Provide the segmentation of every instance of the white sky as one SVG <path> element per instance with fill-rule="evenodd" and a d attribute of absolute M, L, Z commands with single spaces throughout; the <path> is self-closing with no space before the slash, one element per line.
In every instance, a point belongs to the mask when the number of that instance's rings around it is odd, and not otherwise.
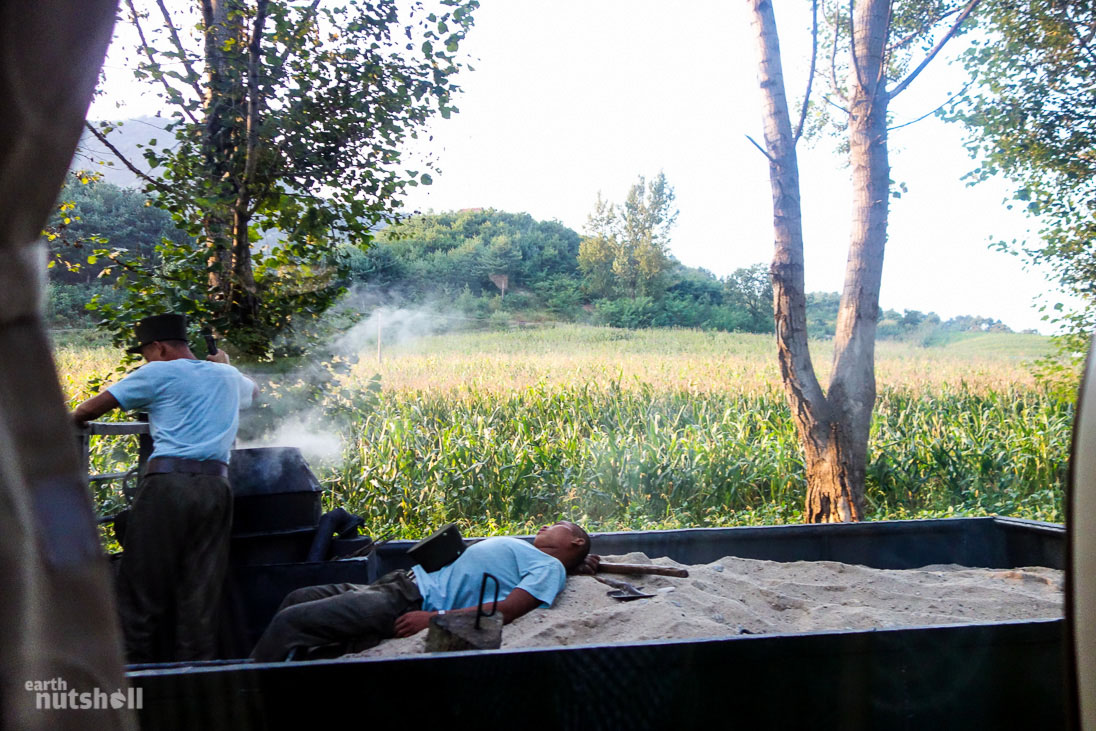
<path fill-rule="evenodd" d="M 619 203 L 639 174 L 652 176 L 663 170 L 676 191 L 680 213 L 670 249 L 679 260 L 723 276 L 740 267 L 770 260 L 772 251 L 771 202 L 766 161 L 744 136 L 762 139 L 755 44 L 745 3 L 710 0 L 670 3 L 660 0 L 484 0 L 463 50 L 471 56 L 475 72 L 463 74 L 458 115 L 434 123 L 432 148 L 442 171 L 431 186 L 414 189 L 407 204 L 418 211 L 486 207 L 557 220 L 581 232 L 598 192 Z M 997 181 L 970 188 L 959 179 L 974 166 L 961 146 L 962 129 L 930 119 L 892 133 L 890 148 L 893 180 L 908 185 L 908 193 L 892 203 L 881 299 L 883 308 L 934 311 L 945 318 L 965 314 L 997 317 L 1013 328 L 1047 330 L 1032 302 L 1053 289 L 1042 275 L 1024 271 L 1018 258 L 987 248 L 991 239 L 1023 237 L 1031 222 L 1002 204 L 1009 186 Z M 841 291 L 847 250 L 851 200 L 845 162 L 822 140 L 813 148 L 799 144 L 806 241 L 807 291 Z M 807 2 L 775 0 L 790 99 L 800 97 L 807 66 Z M 935 108 L 962 84 L 957 73 L 937 59 L 892 106 L 898 124 Z M 92 117 L 150 114 L 153 95 L 124 91 L 121 57 L 113 47 L 108 65 L 111 93 L 93 106 Z"/>

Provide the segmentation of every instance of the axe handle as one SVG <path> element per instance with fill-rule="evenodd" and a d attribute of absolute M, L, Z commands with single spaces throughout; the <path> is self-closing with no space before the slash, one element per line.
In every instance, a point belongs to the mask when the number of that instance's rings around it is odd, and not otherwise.
<path fill-rule="evenodd" d="M 646 564 L 614 563 L 601 562 L 598 567 L 598 572 L 634 575 L 658 575 L 685 578 L 689 575 L 687 569 Z"/>

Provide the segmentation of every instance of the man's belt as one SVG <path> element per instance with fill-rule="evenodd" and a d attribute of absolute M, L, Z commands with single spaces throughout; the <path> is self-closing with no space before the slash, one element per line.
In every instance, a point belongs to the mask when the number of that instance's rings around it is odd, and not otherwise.
<path fill-rule="evenodd" d="M 191 459 L 172 457 L 158 457 L 148 460 L 145 471 L 146 475 L 178 472 L 213 476 L 228 477 L 228 465 L 223 462 L 215 460 L 209 460 L 203 461 Z"/>

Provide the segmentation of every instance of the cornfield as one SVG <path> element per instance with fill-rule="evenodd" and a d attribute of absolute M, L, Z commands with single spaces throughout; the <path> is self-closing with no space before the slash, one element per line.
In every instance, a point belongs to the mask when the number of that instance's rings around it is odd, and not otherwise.
<path fill-rule="evenodd" d="M 771 337 L 694 331 L 629 331 L 577 326 L 509 332 L 436 335 L 386 347 L 378 363 L 375 343 L 364 348 L 357 363 L 329 382 L 325 397 L 307 408 L 316 418 L 301 425 L 336 431 L 338 455 L 311 461 L 327 490 L 326 503 L 363 515 L 373 536 L 418 538 L 446 522 L 457 522 L 467 534 L 519 533 L 564 516 L 600 530 L 799 522 L 805 486 L 802 460 L 776 368 Z M 1059 522 L 1074 407 L 1037 384 L 1024 363 L 1046 352 L 1045 339 L 1035 336 L 986 334 L 934 349 L 881 341 L 877 353 L 878 396 L 871 439 L 867 480 L 867 518 L 882 519 L 999 514 Z M 109 368 L 114 354 L 101 348 L 57 348 L 63 383 L 75 400 L 88 395 L 81 385 L 91 370 Z M 259 375 L 272 408 L 291 420 L 301 415 L 284 384 L 301 375 Z M 102 448 L 94 455 L 97 470 L 108 471 L 126 459 L 126 448 Z M 104 511 L 118 503 L 117 491 L 96 495 Z M 813 344 L 816 368 L 825 362 L 827 343 Z"/>

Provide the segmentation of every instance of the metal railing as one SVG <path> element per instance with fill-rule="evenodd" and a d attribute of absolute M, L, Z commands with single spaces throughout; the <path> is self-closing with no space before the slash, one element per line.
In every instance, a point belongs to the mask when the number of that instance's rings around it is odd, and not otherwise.
<path fill-rule="evenodd" d="M 131 501 L 136 490 L 136 480 L 152 452 L 153 444 L 146 415 L 140 414 L 146 419 L 135 422 L 90 422 L 84 427 L 77 430 L 77 439 L 84 471 L 88 476 L 89 483 L 93 484 L 118 480 L 122 480 L 122 492 L 127 504 Z M 138 464 L 123 472 L 90 474 L 90 445 L 92 436 L 126 436 L 138 435 Z M 113 515 L 100 520 L 113 520 Z"/>

